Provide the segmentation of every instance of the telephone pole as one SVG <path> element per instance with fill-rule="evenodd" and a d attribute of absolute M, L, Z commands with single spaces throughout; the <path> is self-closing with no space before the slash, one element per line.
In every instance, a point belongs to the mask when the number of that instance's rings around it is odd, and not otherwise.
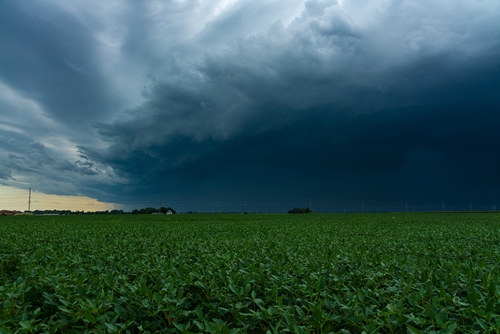
<path fill-rule="evenodd" d="M 31 198 L 31 188 L 29 188 L 29 194 L 28 209 L 28 213 L 30 213 Z"/>

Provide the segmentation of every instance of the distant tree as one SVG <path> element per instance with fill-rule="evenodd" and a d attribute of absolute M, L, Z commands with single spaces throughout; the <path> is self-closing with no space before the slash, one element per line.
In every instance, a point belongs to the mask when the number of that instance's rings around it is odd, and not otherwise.
<path fill-rule="evenodd" d="M 294 208 L 288 211 L 289 214 L 296 214 L 307 213 L 311 213 L 312 211 L 308 208 Z"/>
<path fill-rule="evenodd" d="M 177 214 L 177 213 L 173 208 L 169 207 L 166 209 L 166 213 L 169 211 L 173 213 L 171 214 Z"/>
<path fill-rule="evenodd" d="M 146 213 L 147 214 L 151 214 L 155 212 L 157 212 L 156 208 L 150 207 L 148 207 L 145 209 Z"/>
<path fill-rule="evenodd" d="M 160 212 L 164 214 L 168 214 L 167 213 L 171 212 L 171 214 L 176 214 L 176 212 L 173 208 L 169 207 L 165 208 L 166 207 L 162 207 L 159 209 L 159 213 Z"/>
<path fill-rule="evenodd" d="M 174 215 L 176 212 L 176 211 L 170 207 L 164 208 L 166 207 L 162 207 L 158 209 L 152 207 L 148 207 L 146 208 L 136 209 L 132 210 L 131 214 L 150 214 L 159 212 L 162 213 L 168 213 L 169 211 L 173 213 Z M 121 209 L 120 211 L 123 213 L 123 212 Z"/>

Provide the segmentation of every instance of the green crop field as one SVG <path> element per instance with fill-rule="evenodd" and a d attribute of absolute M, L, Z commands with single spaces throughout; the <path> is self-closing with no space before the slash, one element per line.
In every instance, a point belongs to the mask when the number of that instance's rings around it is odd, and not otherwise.
<path fill-rule="evenodd" d="M 494 213 L 432 214 L 399 214 L 302 215 L 163 215 L 65 216 L 38 217 L 34 216 L 1 217 L 0 222 L 0 333 L 98 333 L 107 332 L 128 333 L 199 332 L 222 333 L 336 333 L 469 333 L 500 332 L 500 289 L 499 274 L 500 246 L 500 216 Z"/>

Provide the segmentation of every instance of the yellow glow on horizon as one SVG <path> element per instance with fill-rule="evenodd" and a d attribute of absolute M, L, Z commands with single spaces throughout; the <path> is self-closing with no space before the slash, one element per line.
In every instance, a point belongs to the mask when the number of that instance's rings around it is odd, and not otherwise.
<path fill-rule="evenodd" d="M 52 210 L 91 211 L 101 211 L 117 209 L 121 209 L 120 204 L 100 202 L 98 200 L 84 196 L 66 196 L 47 194 L 32 190 L 31 195 L 31 205 L 30 210 Z M 29 191 L 25 189 L 21 189 L 13 187 L 0 185 L 0 210 L 15 210 L 23 212 L 28 210 Z"/>

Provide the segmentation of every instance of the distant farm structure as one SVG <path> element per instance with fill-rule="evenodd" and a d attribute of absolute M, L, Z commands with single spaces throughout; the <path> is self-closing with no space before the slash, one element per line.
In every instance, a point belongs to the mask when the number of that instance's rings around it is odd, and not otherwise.
<path fill-rule="evenodd" d="M 13 210 L 15 211 L 7 210 L 1 210 L 0 212 L 0 216 L 12 216 L 22 214 L 21 212 L 17 211 Z"/>

